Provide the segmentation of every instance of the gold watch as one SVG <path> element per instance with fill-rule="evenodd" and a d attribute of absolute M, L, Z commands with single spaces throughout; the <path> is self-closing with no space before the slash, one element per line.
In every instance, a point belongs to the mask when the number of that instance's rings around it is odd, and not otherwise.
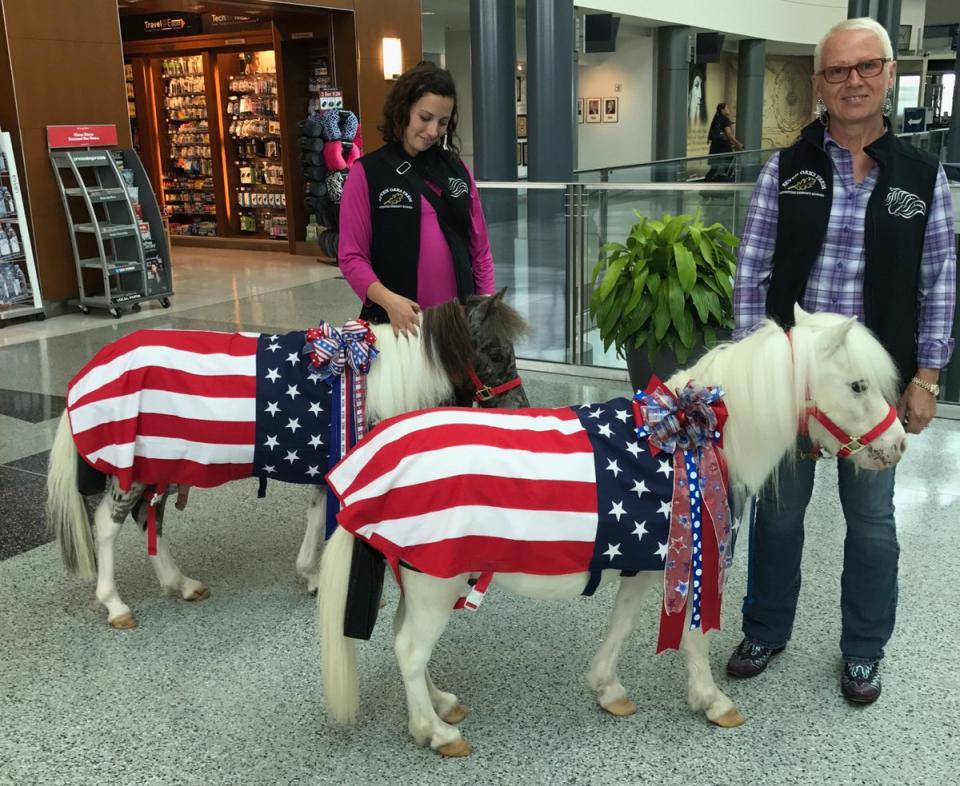
<path fill-rule="evenodd" d="M 934 396 L 938 396 L 940 391 L 939 384 L 925 381 L 917 377 L 914 377 L 909 381 L 913 384 L 925 390 Z"/>

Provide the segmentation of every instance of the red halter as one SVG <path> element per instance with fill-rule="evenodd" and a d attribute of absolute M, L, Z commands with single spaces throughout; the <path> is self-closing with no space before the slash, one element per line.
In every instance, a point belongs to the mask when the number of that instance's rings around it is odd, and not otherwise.
<path fill-rule="evenodd" d="M 840 443 L 841 447 L 837 452 L 836 456 L 843 458 L 856 454 L 876 439 L 892 425 L 897 418 L 897 411 L 891 404 L 885 417 L 876 425 L 860 437 L 848 435 L 812 402 L 808 402 L 800 430 L 802 434 L 808 434 L 805 419 L 811 417 L 815 419 L 829 431 Z M 823 455 L 819 445 L 814 445 L 811 451 L 811 457 L 819 458 Z"/>
<path fill-rule="evenodd" d="M 488 386 L 483 383 L 472 366 L 468 366 L 467 370 L 471 380 L 476 389 L 474 400 L 478 402 L 485 402 L 522 384 L 522 381 L 519 375 L 511 380 L 493 387 Z"/>
<path fill-rule="evenodd" d="M 897 412 L 894 406 L 890 405 L 885 417 L 877 424 L 861 436 L 855 436 L 849 435 L 838 426 L 813 402 L 808 399 L 798 427 L 799 433 L 804 436 L 808 436 L 807 420 L 812 417 L 828 430 L 839 442 L 841 446 L 835 455 L 841 458 L 846 458 L 859 452 L 885 432 L 897 420 Z M 832 456 L 820 446 L 813 444 L 808 457 L 816 459 Z M 792 348 L 792 338 L 788 330 L 786 334 Z"/>

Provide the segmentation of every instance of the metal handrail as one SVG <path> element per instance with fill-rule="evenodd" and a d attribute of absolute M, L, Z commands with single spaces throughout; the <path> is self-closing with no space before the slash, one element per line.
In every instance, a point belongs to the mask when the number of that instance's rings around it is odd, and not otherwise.
<path fill-rule="evenodd" d="M 694 156 L 681 157 L 630 164 L 579 169 L 574 169 L 574 174 L 600 173 L 625 169 L 642 168 L 671 164 L 699 161 L 720 158 L 727 158 L 751 154 L 776 153 L 782 148 L 765 148 L 735 151 Z"/>

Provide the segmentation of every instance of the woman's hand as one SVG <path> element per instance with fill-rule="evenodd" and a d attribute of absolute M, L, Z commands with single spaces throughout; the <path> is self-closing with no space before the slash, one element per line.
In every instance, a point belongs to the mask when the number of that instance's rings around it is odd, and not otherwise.
<path fill-rule="evenodd" d="M 385 309 L 395 336 L 402 335 L 417 335 L 419 330 L 421 308 L 416 302 L 396 293 L 391 293 L 381 305 Z"/>

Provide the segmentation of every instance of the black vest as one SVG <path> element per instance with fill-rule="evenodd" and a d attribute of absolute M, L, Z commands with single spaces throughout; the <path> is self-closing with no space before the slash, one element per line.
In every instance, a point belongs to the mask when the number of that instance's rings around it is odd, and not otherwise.
<path fill-rule="evenodd" d="M 920 266 L 929 207 L 932 201 L 939 165 L 935 158 L 896 138 L 888 128 L 885 134 L 864 149 L 879 166 L 878 180 L 868 201 L 864 239 L 865 267 L 863 286 L 865 325 L 874 331 L 897 364 L 903 382 L 914 375 L 917 367 L 918 295 Z M 802 130 L 799 141 L 779 154 L 779 181 L 778 220 L 772 275 L 766 303 L 767 314 L 785 327 L 793 325 L 793 306 L 802 300 L 811 271 L 823 245 L 831 209 L 833 193 L 833 164 L 824 147 L 824 127 L 816 120 Z"/>
<path fill-rule="evenodd" d="M 460 160 L 455 161 L 439 150 L 428 150 L 411 159 L 398 145 L 390 145 L 361 157 L 368 185 L 371 220 L 371 260 L 374 273 L 385 287 L 412 300 L 417 298 L 417 273 L 420 245 L 421 199 L 409 175 L 398 172 L 398 163 L 408 162 L 418 175 L 441 188 L 440 202 L 444 213 L 437 212 L 439 223 L 453 256 L 459 296 L 462 303 L 473 291 L 472 267 L 469 252 L 470 222 L 470 180 L 464 164 Z M 374 323 L 384 323 L 388 321 L 385 311 L 375 303 L 365 301 L 360 317 Z"/>

